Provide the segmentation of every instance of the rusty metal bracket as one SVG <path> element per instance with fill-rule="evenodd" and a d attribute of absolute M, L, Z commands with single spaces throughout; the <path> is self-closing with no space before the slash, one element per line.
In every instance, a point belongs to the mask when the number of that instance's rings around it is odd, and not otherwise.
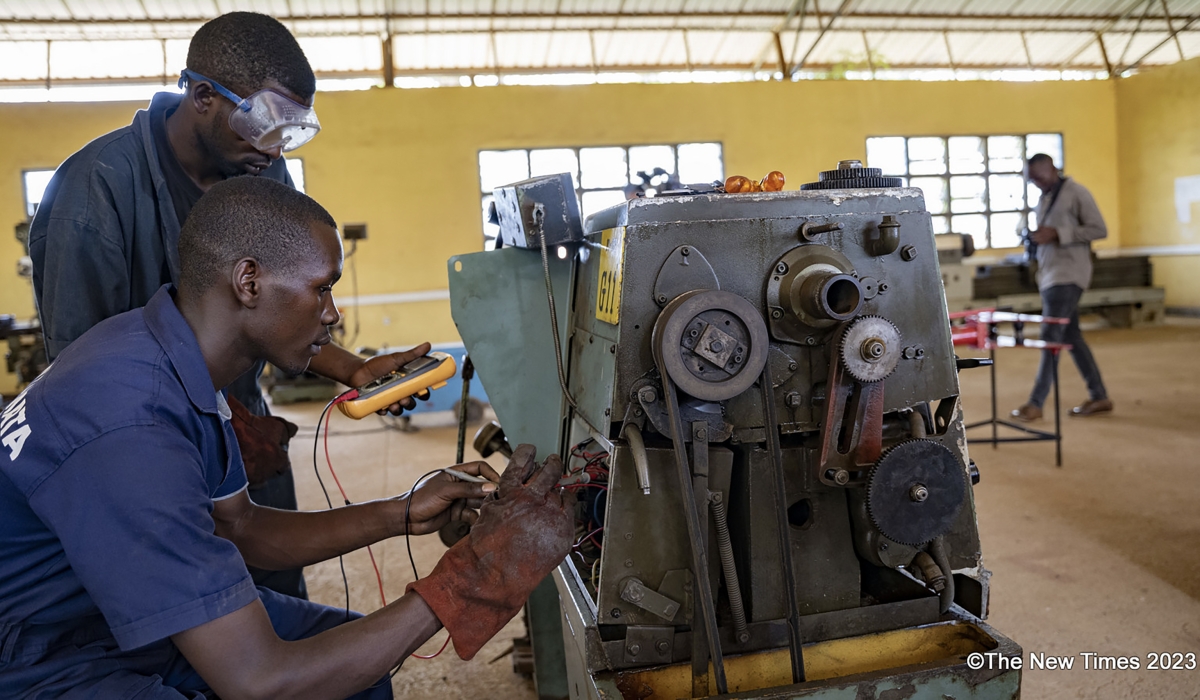
<path fill-rule="evenodd" d="M 672 660 L 675 632 L 674 628 L 670 626 L 631 626 L 627 628 L 624 650 L 624 658 L 626 663 L 636 665 L 669 664 Z"/>
<path fill-rule="evenodd" d="M 826 485 L 844 487 L 862 484 L 865 479 L 866 468 L 878 461 L 882 452 L 882 419 L 884 400 L 884 382 L 858 383 L 846 372 L 839 353 L 836 348 L 832 351 L 826 385 L 825 414 L 821 429 L 821 447 L 817 467 L 817 477 Z"/>

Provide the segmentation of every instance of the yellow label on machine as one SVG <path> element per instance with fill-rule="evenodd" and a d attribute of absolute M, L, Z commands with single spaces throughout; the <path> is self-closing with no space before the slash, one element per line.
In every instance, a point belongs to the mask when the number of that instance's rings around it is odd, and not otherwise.
<path fill-rule="evenodd" d="M 622 280 L 624 227 L 602 230 L 600 238 L 600 248 L 599 275 L 596 302 L 596 316 L 599 320 L 615 325 L 619 323 Z"/>

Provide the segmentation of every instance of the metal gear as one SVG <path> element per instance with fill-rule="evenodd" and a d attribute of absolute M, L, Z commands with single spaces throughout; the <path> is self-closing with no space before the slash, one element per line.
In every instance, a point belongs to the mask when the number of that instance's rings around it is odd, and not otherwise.
<path fill-rule="evenodd" d="M 902 179 L 898 177 L 884 177 L 881 168 L 870 168 L 858 166 L 848 167 L 839 167 L 839 169 L 819 172 L 818 181 L 801 185 L 800 190 L 845 189 L 899 187 L 903 185 Z"/>
<path fill-rule="evenodd" d="M 801 184 L 800 189 L 804 191 L 836 189 L 856 189 L 902 187 L 904 182 L 898 177 L 861 177 L 850 179 L 825 181 Z"/>
<path fill-rule="evenodd" d="M 833 180 L 842 180 L 860 178 L 883 177 L 883 172 L 881 168 L 859 167 L 847 167 L 818 172 L 818 180 L 823 182 Z"/>
<path fill-rule="evenodd" d="M 843 333 L 839 350 L 843 365 L 848 373 L 859 382 L 868 383 L 881 381 L 889 376 L 895 370 L 902 353 L 900 332 L 888 319 L 875 315 L 867 315 L 858 318 L 848 325 Z"/>
<path fill-rule="evenodd" d="M 965 500 L 966 492 L 965 474 L 961 463 L 951 450 L 939 442 L 927 439 L 912 439 L 889 448 L 870 472 L 866 490 L 868 512 L 875 527 L 888 539 L 901 544 L 918 547 L 946 532 L 953 524 Z"/>

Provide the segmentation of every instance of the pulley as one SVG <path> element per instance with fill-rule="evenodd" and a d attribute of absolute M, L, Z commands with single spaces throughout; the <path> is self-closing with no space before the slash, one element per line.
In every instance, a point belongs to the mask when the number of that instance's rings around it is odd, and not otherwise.
<path fill-rule="evenodd" d="M 695 290 L 683 293 L 667 304 L 656 321 L 652 334 L 652 345 L 656 360 L 680 391 L 701 400 L 717 402 L 733 398 L 751 387 L 760 375 L 767 360 L 769 347 L 767 328 L 761 313 L 746 299 L 731 292 L 719 290 Z"/>

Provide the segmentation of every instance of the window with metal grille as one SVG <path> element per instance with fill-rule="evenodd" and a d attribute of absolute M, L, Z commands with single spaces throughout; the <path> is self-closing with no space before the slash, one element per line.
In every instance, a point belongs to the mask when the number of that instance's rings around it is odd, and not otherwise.
<path fill-rule="evenodd" d="M 567 172 L 571 173 L 584 217 L 626 200 L 632 188 L 665 184 L 668 178 L 683 184 L 710 183 L 724 178 L 722 143 L 684 143 L 651 145 L 498 150 L 479 151 L 479 165 L 484 244 L 485 249 L 493 249 L 499 228 L 487 221 L 494 188 L 532 177 Z M 650 183 L 645 182 L 642 173 L 651 178 Z M 656 168 L 662 172 L 655 177 Z"/>
<path fill-rule="evenodd" d="M 1035 209 L 1041 193 L 1024 175 L 1025 160 L 1036 153 L 1044 153 L 1052 157 L 1057 167 L 1063 168 L 1063 139 L 1060 133 L 1038 133 L 1034 134 L 899 137 L 871 137 L 866 140 L 868 167 L 881 168 L 886 176 L 902 176 L 906 185 L 923 189 L 935 234 L 952 232 L 972 235 L 977 248 L 1005 248 L 1019 246 L 1022 228 L 1036 228 Z"/>

